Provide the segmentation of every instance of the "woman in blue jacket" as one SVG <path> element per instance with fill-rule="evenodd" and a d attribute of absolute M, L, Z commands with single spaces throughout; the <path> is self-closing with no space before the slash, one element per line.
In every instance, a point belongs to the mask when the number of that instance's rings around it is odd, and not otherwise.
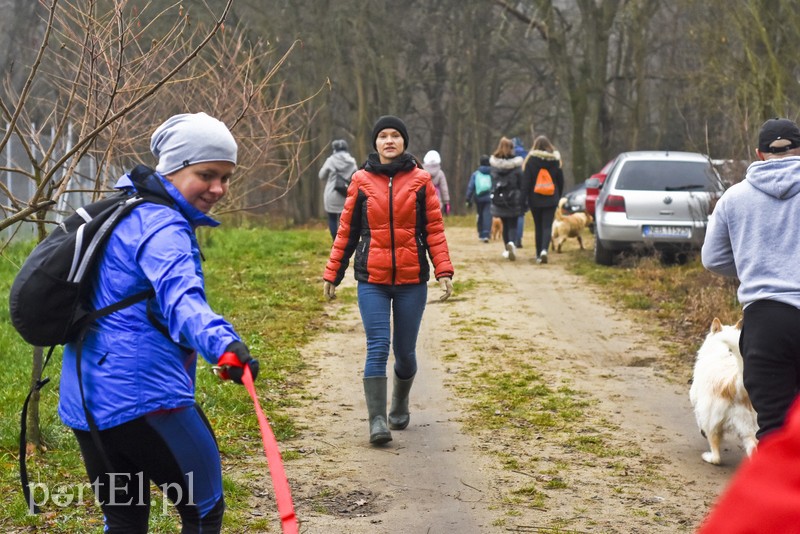
<path fill-rule="evenodd" d="M 151 137 L 151 151 L 160 160 L 150 181 L 172 200 L 173 206 L 150 203 L 140 205 L 115 228 L 98 263 L 92 291 L 92 304 L 96 310 L 151 287 L 156 296 L 101 318 L 90 327 L 80 350 L 82 394 L 76 368 L 76 343 L 65 345 L 60 390 L 59 416 L 74 431 L 95 493 L 103 511 L 107 532 L 147 532 L 150 503 L 148 482 L 153 481 L 175 505 L 183 524 L 183 532 L 220 532 L 224 509 L 220 457 L 212 429 L 194 399 L 197 353 L 211 363 L 228 367 L 230 377 L 241 383 L 242 367 L 247 364 L 255 378 L 259 366 L 233 327 L 211 309 L 206 299 L 196 228 L 220 224 L 206 214 L 226 194 L 237 156 L 237 145 L 226 125 L 204 113 L 175 115 L 162 124 Z M 129 176 L 123 176 L 115 187 L 125 189 L 134 188 Z M 86 413 L 90 415 L 96 431 L 93 437 Z"/>

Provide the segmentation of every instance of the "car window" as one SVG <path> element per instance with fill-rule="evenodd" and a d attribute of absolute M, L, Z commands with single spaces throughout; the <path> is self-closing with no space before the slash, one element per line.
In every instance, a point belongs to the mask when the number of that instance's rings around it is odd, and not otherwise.
<path fill-rule="evenodd" d="M 673 191 L 717 191 L 719 187 L 719 179 L 709 164 L 702 162 L 663 161 L 628 161 L 621 167 L 615 187 L 620 190 Z"/>

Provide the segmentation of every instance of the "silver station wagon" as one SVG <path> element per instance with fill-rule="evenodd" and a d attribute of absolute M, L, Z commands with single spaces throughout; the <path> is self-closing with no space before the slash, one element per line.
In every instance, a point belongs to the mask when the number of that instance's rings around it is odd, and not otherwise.
<path fill-rule="evenodd" d="M 618 252 L 637 249 L 653 249 L 660 252 L 662 261 L 669 263 L 684 260 L 687 252 L 699 249 L 702 245 L 709 213 L 714 202 L 723 193 L 724 185 L 708 157 L 698 153 L 661 151 L 636 151 L 619 154 L 597 198 L 595 230 L 595 262 L 602 265 L 611 265 Z"/>

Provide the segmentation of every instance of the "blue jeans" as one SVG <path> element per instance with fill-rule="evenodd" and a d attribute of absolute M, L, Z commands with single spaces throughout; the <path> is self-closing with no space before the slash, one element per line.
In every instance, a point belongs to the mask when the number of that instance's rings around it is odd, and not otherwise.
<path fill-rule="evenodd" d="M 341 213 L 335 213 L 327 212 L 327 218 L 329 230 L 333 239 L 335 240 L 338 229 Z"/>
<path fill-rule="evenodd" d="M 492 221 L 491 208 L 491 200 L 480 201 L 479 199 L 476 203 L 477 213 L 477 228 L 480 239 L 489 239 L 491 232 L 491 225 Z"/>
<path fill-rule="evenodd" d="M 416 343 L 427 297 L 427 283 L 392 286 L 359 282 L 357 291 L 359 308 L 366 335 L 367 354 L 363 378 L 385 376 L 391 342 L 395 357 L 394 371 L 400 379 L 407 379 L 414 375 L 417 369 L 416 354 Z"/>
<path fill-rule="evenodd" d="M 525 217 L 525 212 L 520 216 L 517 222 L 516 230 L 514 238 L 514 242 L 517 247 L 521 247 L 524 229 Z"/>

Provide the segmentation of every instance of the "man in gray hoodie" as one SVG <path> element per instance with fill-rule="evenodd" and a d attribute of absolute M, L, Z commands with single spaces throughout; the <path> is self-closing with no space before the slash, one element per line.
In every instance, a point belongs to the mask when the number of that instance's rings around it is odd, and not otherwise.
<path fill-rule="evenodd" d="M 759 134 L 757 154 L 759 160 L 749 166 L 744 180 L 732 186 L 723 194 L 710 217 L 702 250 L 702 264 L 709 270 L 720 275 L 739 278 L 738 299 L 743 307 L 743 325 L 740 344 L 744 362 L 744 383 L 758 417 L 758 439 L 782 425 L 787 412 L 800 387 L 800 238 L 800 129 L 793 121 L 786 119 L 770 119 L 763 124 Z"/>

